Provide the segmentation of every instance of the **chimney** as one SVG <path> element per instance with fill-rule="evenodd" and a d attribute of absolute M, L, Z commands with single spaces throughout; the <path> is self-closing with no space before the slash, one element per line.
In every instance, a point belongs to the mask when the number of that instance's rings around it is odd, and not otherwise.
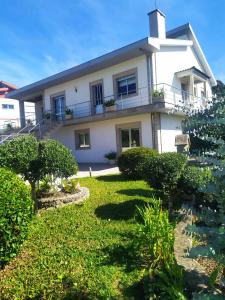
<path fill-rule="evenodd" d="M 155 10 L 154 10 L 149 13 L 148 12 L 149 19 L 150 33 L 150 37 L 160 38 L 161 39 L 165 39 L 166 37 L 166 33 L 165 20 L 166 16 L 159 10 L 157 9 Z"/>

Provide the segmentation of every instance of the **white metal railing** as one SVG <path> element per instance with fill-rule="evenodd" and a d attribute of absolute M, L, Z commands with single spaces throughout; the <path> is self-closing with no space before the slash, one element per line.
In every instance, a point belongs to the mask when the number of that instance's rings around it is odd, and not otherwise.
<path fill-rule="evenodd" d="M 75 118 L 80 118 L 98 114 L 102 114 L 106 112 L 107 110 L 105 106 L 104 107 L 104 102 L 106 102 L 111 99 L 115 100 L 115 110 L 118 111 L 126 109 L 145 105 L 149 104 L 149 91 L 148 87 L 138 88 L 138 93 L 134 95 L 133 94 L 125 96 L 120 95 L 120 97 L 116 99 L 114 95 L 110 95 L 105 97 L 103 103 L 93 108 L 90 100 L 88 101 L 82 102 L 72 105 L 66 106 L 72 111 L 74 119 Z"/>
<path fill-rule="evenodd" d="M 171 106 L 188 106 L 192 105 L 193 107 L 197 109 L 206 107 L 208 103 L 213 99 L 211 98 L 201 97 L 197 97 L 192 94 L 188 92 L 165 83 L 159 83 L 154 86 L 153 96 L 154 94 L 161 94 L 161 97 L 163 101 L 167 104 Z M 157 97 L 155 97 L 156 99 L 157 101 Z"/>

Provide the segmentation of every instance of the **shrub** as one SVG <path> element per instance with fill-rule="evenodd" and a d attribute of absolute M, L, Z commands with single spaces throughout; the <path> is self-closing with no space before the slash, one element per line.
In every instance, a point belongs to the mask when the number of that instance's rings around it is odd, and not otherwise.
<path fill-rule="evenodd" d="M 133 148 L 126 151 L 121 154 L 118 158 L 118 166 L 120 171 L 127 177 L 133 179 L 141 179 L 142 177 L 142 170 L 146 162 L 150 160 L 155 157 L 157 157 L 158 153 L 153 149 L 142 147 L 138 147 L 140 148 Z"/>
<path fill-rule="evenodd" d="M 186 166 L 180 178 L 178 187 L 181 192 L 187 195 L 189 195 L 196 199 L 196 203 L 194 203 L 198 205 L 203 204 L 209 204 L 209 202 L 212 202 L 213 196 L 209 193 L 207 193 L 205 189 L 212 179 L 212 174 L 210 169 L 208 168 L 203 168 L 191 166 Z"/>
<path fill-rule="evenodd" d="M 21 245 L 25 239 L 27 235 L 30 219 L 31 221 L 33 210 L 33 203 L 30 194 L 30 190 L 20 178 L 16 175 L 10 171 L 2 168 L 0 168 L 0 266 L 2 266 L 14 257 L 15 257 L 19 250 Z"/>
<path fill-rule="evenodd" d="M 66 193 L 72 194 L 76 192 L 77 192 L 79 183 L 78 183 L 77 179 L 73 178 L 74 179 L 67 179 L 63 180 L 62 185 L 62 191 Z"/>
<path fill-rule="evenodd" d="M 39 142 L 39 151 L 38 162 L 40 166 L 40 179 L 47 174 L 49 175 L 53 175 L 54 177 L 67 178 L 71 176 L 76 174 L 78 170 L 78 166 L 74 157 L 69 149 L 62 144 L 55 140 L 48 140 Z"/>
<path fill-rule="evenodd" d="M 162 192 L 164 197 L 166 196 L 168 201 L 169 211 L 172 207 L 172 203 L 175 202 L 178 184 L 184 168 L 186 164 L 187 160 L 186 156 L 180 153 L 176 153 L 170 152 L 172 153 L 163 153 L 147 161 L 143 170 L 143 176 L 146 182 L 150 183 L 150 186 Z"/>
<path fill-rule="evenodd" d="M 166 193 L 170 193 L 176 190 L 178 182 L 181 176 L 186 163 L 187 159 L 183 154 L 178 153 L 174 153 L 163 153 L 157 156 L 153 159 L 148 160 L 144 168 L 144 179 L 154 188 L 162 190 Z"/>
<path fill-rule="evenodd" d="M 36 183 L 47 175 L 51 175 L 55 177 L 67 178 L 77 173 L 78 167 L 76 161 L 71 152 L 71 151 L 62 144 L 54 140 L 39 141 L 33 136 L 27 135 L 25 136 L 17 137 L 0 145 L 0 167 L 5 167 L 10 169 L 16 173 L 22 175 L 25 180 L 28 180 L 31 185 L 33 199 L 36 200 Z"/>

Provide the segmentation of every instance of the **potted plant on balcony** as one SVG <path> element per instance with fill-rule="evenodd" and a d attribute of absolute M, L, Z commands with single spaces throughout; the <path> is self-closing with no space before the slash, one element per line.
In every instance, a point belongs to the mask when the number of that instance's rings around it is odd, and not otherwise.
<path fill-rule="evenodd" d="M 115 99 L 111 99 L 109 100 L 104 102 L 104 106 L 107 113 L 108 112 L 115 111 L 116 110 Z"/>
<path fill-rule="evenodd" d="M 67 107 L 66 106 L 65 113 L 65 119 L 68 120 L 73 118 L 73 110 Z"/>
<path fill-rule="evenodd" d="M 110 152 L 104 155 L 106 156 L 103 156 L 107 159 L 108 159 L 109 164 L 112 165 L 116 163 L 117 153 L 114 151 L 112 151 Z"/>
<path fill-rule="evenodd" d="M 159 89 L 155 89 L 152 94 L 152 98 L 153 102 L 164 102 L 164 95 L 165 97 L 164 91 L 163 89 L 157 90 Z"/>

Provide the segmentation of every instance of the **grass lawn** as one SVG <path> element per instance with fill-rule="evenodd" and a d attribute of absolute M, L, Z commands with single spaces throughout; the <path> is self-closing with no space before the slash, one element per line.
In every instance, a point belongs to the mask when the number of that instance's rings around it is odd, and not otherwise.
<path fill-rule="evenodd" d="M 136 266 L 136 260 L 129 248 L 137 225 L 135 221 L 136 207 L 145 205 L 151 197 L 151 191 L 143 181 L 126 181 L 119 175 L 81 179 L 80 184 L 90 189 L 91 196 L 84 205 L 80 206 L 73 205 L 44 212 L 33 220 L 28 239 L 23 245 L 21 253 L 4 270 L 0 271 L 0 299 L 143 299 L 142 290 L 138 284 L 142 276 L 142 270 Z"/>

